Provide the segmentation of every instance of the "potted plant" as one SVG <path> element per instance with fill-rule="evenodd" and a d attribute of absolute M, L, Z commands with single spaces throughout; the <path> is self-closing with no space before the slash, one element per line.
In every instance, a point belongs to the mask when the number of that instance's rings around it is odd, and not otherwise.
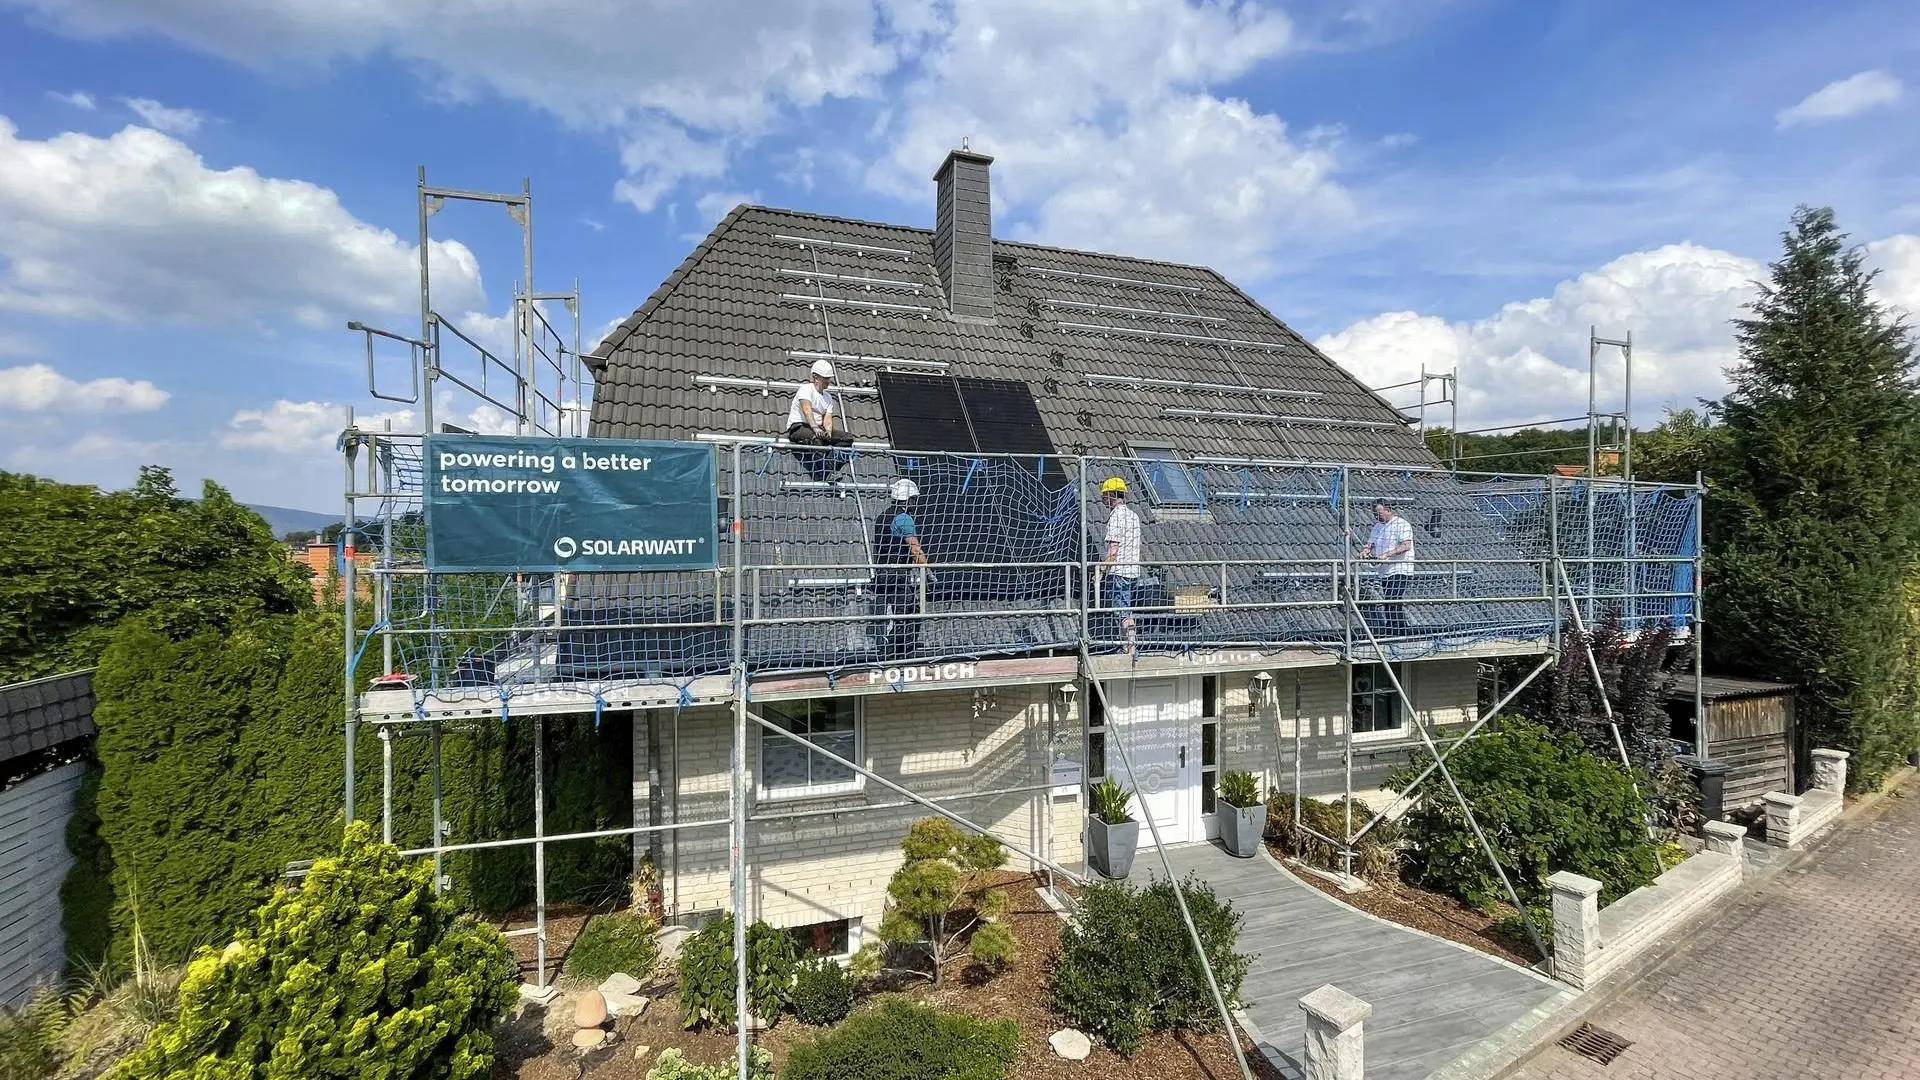
<path fill-rule="evenodd" d="M 1251 858 L 1256 854 L 1262 841 L 1266 816 L 1266 807 L 1259 797 L 1257 778 L 1249 771 L 1227 771 L 1221 778 L 1218 813 L 1220 837 L 1228 852 L 1236 857 Z"/>
<path fill-rule="evenodd" d="M 1090 794 L 1091 810 L 1089 825 L 1088 861 L 1095 870 L 1109 879 L 1125 878 L 1128 874 L 1136 851 L 1139 823 L 1127 811 L 1134 794 L 1109 777 L 1092 787 Z"/>

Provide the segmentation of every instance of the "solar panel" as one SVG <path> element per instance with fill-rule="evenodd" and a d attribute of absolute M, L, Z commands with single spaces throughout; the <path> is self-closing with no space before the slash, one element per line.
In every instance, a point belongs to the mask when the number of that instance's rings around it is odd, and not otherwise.
<path fill-rule="evenodd" d="M 875 378 L 893 449 L 965 453 L 977 450 L 962 401 L 958 384 L 950 376 L 926 375 L 882 371 Z"/>
<path fill-rule="evenodd" d="M 958 378 L 959 394 L 973 430 L 977 449 L 987 453 L 1010 453 L 1054 455 L 1057 451 L 1042 421 L 1030 387 L 1025 382 L 1002 379 Z"/>

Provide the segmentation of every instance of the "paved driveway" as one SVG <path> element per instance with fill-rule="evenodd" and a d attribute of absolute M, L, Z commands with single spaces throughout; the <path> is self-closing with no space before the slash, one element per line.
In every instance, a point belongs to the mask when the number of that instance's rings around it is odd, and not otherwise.
<path fill-rule="evenodd" d="M 1625 1053 L 1604 1067 L 1554 1045 L 1512 1075 L 1529 1080 L 1747 1080 L 1751 1078 L 1887 1080 L 1920 1078 L 1920 782 L 1910 780 L 1870 821 L 1842 826 L 1802 862 L 1733 904 L 1693 942 L 1674 954 L 1624 996 L 1588 1020 L 1634 1042 Z"/>
<path fill-rule="evenodd" d="M 1243 860 L 1230 857 L 1217 845 L 1193 845 L 1167 849 L 1176 876 L 1195 871 L 1246 914 L 1239 947 L 1258 954 L 1243 990 L 1249 1019 L 1259 1030 L 1265 1052 L 1289 1077 L 1298 1077 L 1305 1021 L 1297 999 L 1328 982 L 1372 1004 L 1373 1012 L 1364 1029 L 1368 1080 L 1422 1080 L 1481 1041 L 1529 1015 L 1535 1008 L 1568 996 L 1564 986 L 1482 953 L 1373 918 L 1298 881 L 1264 856 Z M 1159 860 L 1150 848 L 1137 853 L 1134 877 L 1160 874 Z"/>

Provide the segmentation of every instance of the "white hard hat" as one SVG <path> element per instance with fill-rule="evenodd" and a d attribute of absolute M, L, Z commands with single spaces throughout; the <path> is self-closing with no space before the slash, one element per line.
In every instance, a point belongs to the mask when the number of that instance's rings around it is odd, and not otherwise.
<path fill-rule="evenodd" d="M 825 359 L 818 359 L 813 362 L 810 370 L 812 376 L 830 379 L 835 378 L 835 369 L 831 362 Z"/>
<path fill-rule="evenodd" d="M 910 479 L 901 478 L 894 481 L 890 488 L 891 497 L 894 501 L 905 502 L 917 497 L 919 493 L 918 485 Z"/>

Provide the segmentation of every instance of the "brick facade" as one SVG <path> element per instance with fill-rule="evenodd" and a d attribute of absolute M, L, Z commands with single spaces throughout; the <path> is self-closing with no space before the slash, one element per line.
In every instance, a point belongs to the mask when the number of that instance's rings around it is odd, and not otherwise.
<path fill-rule="evenodd" d="M 1050 685 L 1003 685 L 981 690 L 935 690 L 863 695 L 862 752 L 865 766 L 921 795 L 934 799 L 1049 784 L 1054 746 L 1079 759 L 1084 698 L 1064 710 Z M 756 800 L 751 793 L 762 730 L 750 723 L 746 759 L 752 821 L 747 856 L 754 885 L 751 916 L 785 926 L 858 918 L 871 929 L 884 911 L 886 882 L 898 865 L 898 844 L 912 822 L 931 813 L 870 781 L 860 793 L 799 800 Z M 667 709 L 636 717 L 634 802 L 637 821 L 645 821 L 651 791 L 645 761 L 651 723 L 661 756 L 653 765 L 665 791 L 663 820 L 721 822 L 662 839 L 661 885 L 668 910 L 689 919 L 730 907 L 728 812 L 732 712 L 724 708 L 687 709 L 678 717 L 678 810 L 674 814 L 675 718 Z M 1268 702 L 1251 713 L 1252 671 L 1220 672 L 1221 768 L 1254 770 L 1266 784 L 1291 790 L 1295 726 L 1301 727 L 1310 770 L 1342 757 L 1348 712 L 1344 671 L 1336 666 L 1276 671 Z M 973 820 L 989 824 L 1001 839 L 1078 870 L 1083 814 L 1079 796 L 1032 791 L 991 795 L 946 804 Z M 1470 720 L 1476 712 L 1476 664 L 1469 659 L 1408 663 L 1410 693 L 1426 723 L 1449 724 Z M 1405 740 L 1366 744 L 1368 754 L 1396 765 L 1405 759 Z M 1344 771 L 1315 773 L 1309 793 L 1337 793 Z M 1010 853 L 1009 868 L 1036 869 L 1027 859 Z M 650 841 L 641 835 L 635 851 L 644 854 Z M 821 810 L 838 811 L 809 817 L 786 816 Z"/>

